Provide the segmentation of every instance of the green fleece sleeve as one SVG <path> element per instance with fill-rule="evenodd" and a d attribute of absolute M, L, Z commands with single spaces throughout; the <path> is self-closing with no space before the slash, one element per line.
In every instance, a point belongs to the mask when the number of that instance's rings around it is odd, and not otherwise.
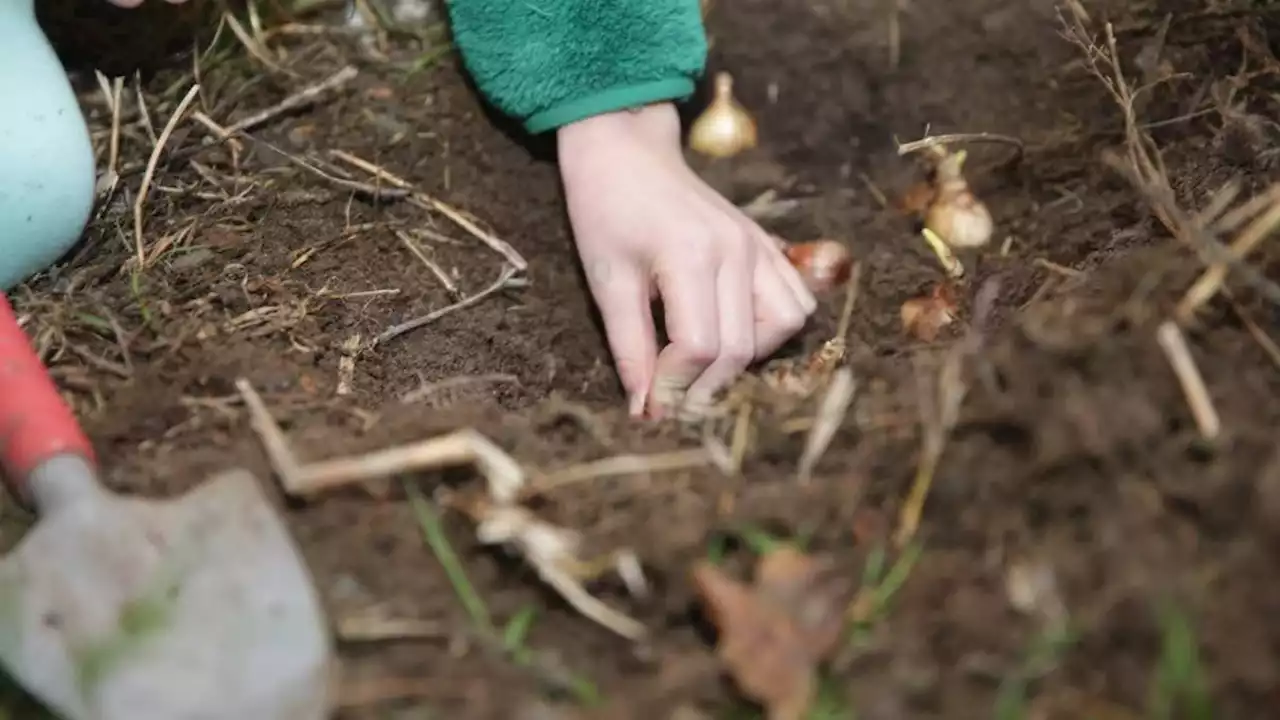
<path fill-rule="evenodd" d="M 496 108 L 520 120 L 530 133 L 542 133 L 590 116 L 661 101 L 683 99 L 693 94 L 695 81 L 705 69 L 707 46 L 698 0 L 447 0 L 454 40 L 478 88 Z"/>

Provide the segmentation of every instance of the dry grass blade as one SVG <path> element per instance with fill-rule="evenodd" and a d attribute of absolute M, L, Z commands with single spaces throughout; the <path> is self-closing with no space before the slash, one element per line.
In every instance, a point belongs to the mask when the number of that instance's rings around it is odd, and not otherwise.
<path fill-rule="evenodd" d="M 1280 346 L 1264 332 L 1237 301 L 1233 298 L 1229 292 L 1223 291 L 1233 311 L 1275 366 L 1280 370 Z"/>
<path fill-rule="evenodd" d="M 224 130 L 229 134 L 250 131 L 282 115 L 310 104 L 317 100 L 320 96 L 338 89 L 345 85 L 358 75 L 358 70 L 353 66 L 348 65 L 322 81 L 306 87 L 290 95 L 278 103 L 233 123 Z"/>
<path fill-rule="evenodd" d="M 1198 309 L 1215 296 L 1221 289 L 1230 265 L 1241 261 L 1263 241 L 1272 235 L 1280 221 L 1280 202 L 1276 202 L 1246 227 L 1228 248 L 1229 260 L 1225 262 L 1216 262 L 1208 268 L 1187 291 L 1175 310 L 1175 315 L 1180 322 L 1185 323 L 1190 321 Z"/>
<path fill-rule="evenodd" d="M 436 278 L 446 289 L 450 296 L 457 300 L 461 299 L 462 295 L 455 283 L 441 267 L 427 255 L 417 242 L 404 231 L 397 230 L 393 232 L 402 243 Z"/>
<path fill-rule="evenodd" d="M 99 198 L 111 195 L 119 182 L 119 152 L 120 148 L 123 78 L 117 78 L 112 83 L 100 72 L 95 73 L 111 113 L 111 123 L 108 149 L 107 168 L 95 189 Z"/>
<path fill-rule="evenodd" d="M 311 163 L 285 150 L 270 142 L 251 135 L 246 131 L 224 127 L 202 112 L 198 111 L 192 113 L 192 118 L 207 129 L 222 143 L 234 137 L 242 138 L 265 147 L 302 169 L 338 187 L 358 194 L 374 201 L 395 201 L 408 197 L 408 192 L 402 189 L 388 188 L 335 176 L 317 167 Z"/>
<path fill-rule="evenodd" d="M 1179 381 L 1200 433 L 1205 440 L 1214 441 L 1220 433 L 1221 422 L 1213 402 L 1180 328 L 1175 321 L 1170 320 L 1161 324 L 1157 331 L 1157 339 Z"/>
<path fill-rule="evenodd" d="M 236 137 L 242 137 L 263 144 L 303 168 L 337 185 L 358 191 L 380 199 L 404 197 L 409 193 L 400 190 L 380 189 L 375 186 L 334 177 L 262 140 L 247 133 L 285 114 L 315 101 L 322 95 L 345 84 L 357 75 L 353 67 L 345 67 L 325 80 L 297 91 L 275 105 L 252 114 L 228 126 L 221 125 L 202 112 L 193 113 L 193 118 L 210 130 L 218 142 L 225 143 Z M 187 158 L 214 146 L 207 143 L 193 146 L 171 154 L 171 158 Z M 139 107 L 144 119 L 144 125 L 149 135 L 153 133 L 143 97 L 139 91 Z M 125 169 L 120 175 L 125 176 L 138 171 L 136 167 Z M 203 87 L 197 82 L 198 89 Z M 201 89 L 196 90 L 198 97 Z"/>
<path fill-rule="evenodd" d="M 844 346 L 848 343 L 848 336 L 860 291 L 860 284 L 862 268 L 861 263 L 855 263 L 852 268 L 850 276 L 847 282 L 846 293 L 840 315 L 838 320 L 836 332 L 832 340 Z"/>
<path fill-rule="evenodd" d="M 137 102 L 139 113 L 139 123 L 154 145 L 158 140 L 148 107 L 143 88 L 143 83 L 140 72 L 134 74 L 134 92 Z M 197 77 L 196 83 L 201 84 Z"/>
<path fill-rule="evenodd" d="M 199 92 L 201 87 L 197 84 L 192 86 L 177 107 L 162 131 L 150 155 L 133 209 L 136 258 L 139 270 L 146 269 L 146 251 L 144 239 L 144 213 L 149 192 L 159 160 L 174 130 Z"/>
<path fill-rule="evenodd" d="M 250 54 L 254 58 L 274 72 L 292 76 L 296 74 L 280 66 L 271 56 L 269 50 L 247 31 L 233 13 L 229 11 L 223 13 L 223 21 Z"/>
<path fill-rule="evenodd" d="M 457 209 L 413 187 L 411 183 L 374 164 L 346 152 L 332 149 L 331 154 L 336 158 L 373 175 L 381 180 L 413 192 L 411 202 L 425 209 L 440 213 L 495 251 L 502 255 L 519 273 L 527 270 L 528 264 L 521 254 L 506 242 L 482 229 Z"/>

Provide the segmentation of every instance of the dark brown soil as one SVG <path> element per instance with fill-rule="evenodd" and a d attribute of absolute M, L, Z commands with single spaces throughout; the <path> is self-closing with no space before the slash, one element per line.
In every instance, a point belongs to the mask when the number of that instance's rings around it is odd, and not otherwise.
<path fill-rule="evenodd" d="M 646 563 L 656 596 L 642 603 L 605 584 L 602 595 L 652 628 L 653 645 L 640 651 L 568 609 L 517 562 L 477 546 L 469 520 L 448 514 L 447 535 L 497 622 L 536 607 L 529 643 L 542 665 L 566 668 L 593 683 L 606 703 L 643 719 L 695 708 L 715 718 L 742 708 L 731 684 L 720 675 L 687 570 L 735 528 L 759 527 L 779 536 L 803 535 L 856 576 L 886 546 L 914 473 L 920 446 L 915 357 L 931 353 L 899 330 L 898 306 L 940 279 L 936 264 L 900 215 L 879 205 L 871 186 L 893 195 L 913 178 L 892 142 L 945 132 L 1005 132 L 1027 143 L 1020 163 L 999 167 L 1002 150 L 972 149 L 973 183 L 999 220 L 995 248 L 970 263 L 965 305 L 987 280 L 999 281 L 999 302 L 923 517 L 923 552 L 883 616 L 831 676 L 845 718 L 1146 717 L 1162 665 L 1183 658 L 1160 611 L 1171 606 L 1194 627 L 1214 712 L 1153 717 L 1267 718 L 1280 698 L 1280 584 L 1273 582 L 1280 517 L 1280 451 L 1275 450 L 1280 369 L 1226 299 L 1213 300 L 1188 338 L 1224 427 L 1217 445 L 1204 444 L 1153 330 L 1203 267 L 1100 156 L 1124 142 L 1121 112 L 1060 31 L 1051 0 L 913 3 L 901 17 L 901 64 L 890 69 L 885 3 L 868 0 L 721 0 L 709 21 L 714 69 L 727 69 L 762 126 L 762 148 L 750 158 L 706 171 L 740 204 L 768 188 L 809 200 L 770 228 L 789 238 L 832 237 L 847 241 L 862 264 L 862 292 L 850 339 L 859 400 L 809 486 L 792 476 L 803 438 L 766 428 L 741 478 L 706 469 L 578 483 L 548 498 L 542 515 L 584 532 L 593 550 L 632 546 Z M 630 424 L 577 264 L 547 149 L 508 131 L 481 106 L 452 55 L 419 72 L 403 70 L 424 52 L 413 40 L 393 38 L 389 60 L 356 59 L 362 74 L 339 96 L 253 133 L 287 153 L 323 160 L 339 149 L 375 162 L 476 217 L 530 260 L 529 283 L 398 338 L 357 359 L 352 394 L 335 396 L 342 343 L 454 301 L 395 233 L 426 226 L 455 239 L 428 251 L 470 293 L 496 278 L 502 259 L 444 219 L 402 202 L 372 203 L 292 165 L 264 143 L 208 149 L 163 166 L 151 195 L 148 243 L 194 227 L 143 273 L 122 270 L 134 243 L 130 211 L 140 172 L 95 223 L 83 248 L 59 271 L 14 294 L 96 443 L 113 488 L 146 495 L 178 493 L 232 463 L 270 473 L 232 384 L 243 375 L 260 390 L 304 458 L 333 457 L 475 426 L 531 467 L 547 469 L 624 452 L 653 452 L 687 444 L 676 429 Z M 341 646 L 353 687 L 398 686 L 413 698 L 350 707 L 344 717 L 512 718 L 550 695 L 537 674 L 482 646 L 401 492 L 379 497 L 353 488 L 285 509 L 336 620 L 378 603 L 396 615 L 440 622 L 440 637 Z M 1251 196 L 1276 180 L 1274 72 L 1265 33 L 1280 34 L 1274 11 L 1170 2 L 1088 8 L 1116 23 L 1122 57 L 1159 52 L 1181 76 L 1155 88 L 1139 111 L 1163 150 L 1180 204 L 1193 211 L 1232 178 Z M 208 70 L 206 112 L 226 125 L 355 59 L 345 42 L 304 36 L 274 40 L 298 78 L 262 72 L 247 86 L 243 60 Z M 1027 671 L 1040 626 L 1012 606 L 1005 583 L 1010 567 L 1032 563 L 1052 571 L 1079 639 Z M 1231 291 L 1259 333 L 1277 335 L 1280 316 L 1241 281 Z M 166 119 L 186 87 L 176 69 L 151 80 L 153 122 Z M 472 382 L 405 406 L 397 398 L 424 383 L 497 373 L 517 379 Z M 1238 73 L 1246 55 L 1248 72 L 1226 113 L 1213 108 L 1211 84 Z M 791 353 L 830 338 L 839 302 L 834 300 Z M 997 697 L 1028 672 L 1027 709 L 996 712 Z M 553 394 L 591 409 L 590 424 L 547 412 Z M 151 143 L 137 130 L 125 138 L 125 161 L 143 163 Z M 178 128 L 171 147 L 196 147 L 204 132 L 188 121 Z M 477 480 L 429 473 L 412 481 L 427 489 Z M 100 141 L 108 125 L 100 97 L 85 95 Z M 1276 253 L 1263 246 L 1249 262 L 1276 278 Z M 1176 13 L 1163 48 L 1152 43 L 1165 13 Z"/>

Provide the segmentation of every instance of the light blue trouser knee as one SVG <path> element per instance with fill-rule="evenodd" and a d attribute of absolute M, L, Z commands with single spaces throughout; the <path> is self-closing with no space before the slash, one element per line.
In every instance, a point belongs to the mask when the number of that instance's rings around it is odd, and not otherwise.
<path fill-rule="evenodd" d="M 41 270 L 48 268 L 77 242 L 91 211 L 94 197 L 95 163 L 87 127 L 65 72 L 34 18 L 33 0 L 0 0 L 0 291 L 6 291 Z"/>

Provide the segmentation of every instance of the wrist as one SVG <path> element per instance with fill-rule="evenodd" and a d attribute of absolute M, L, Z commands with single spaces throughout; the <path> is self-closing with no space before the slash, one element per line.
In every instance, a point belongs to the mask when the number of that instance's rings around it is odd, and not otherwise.
<path fill-rule="evenodd" d="M 560 127 L 557 131 L 558 154 L 562 163 L 575 157 L 597 154 L 618 143 L 638 137 L 645 139 L 655 137 L 652 128 L 670 125 L 676 129 L 676 141 L 678 145 L 679 117 L 674 104 L 670 102 L 660 102 L 627 109 L 598 114 Z"/>
<path fill-rule="evenodd" d="M 665 108 L 674 113 L 674 105 L 668 101 L 597 114 L 562 126 L 557 131 L 557 139 L 561 142 L 568 141 L 572 143 L 579 138 L 633 130 L 644 117 L 662 112 Z"/>

